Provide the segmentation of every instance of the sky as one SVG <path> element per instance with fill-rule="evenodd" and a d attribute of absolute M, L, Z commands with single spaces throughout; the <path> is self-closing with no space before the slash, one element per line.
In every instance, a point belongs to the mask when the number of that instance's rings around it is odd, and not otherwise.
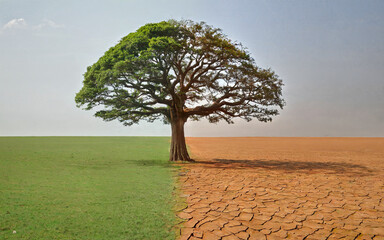
<path fill-rule="evenodd" d="M 284 82 L 283 95 L 287 105 L 271 123 L 239 120 L 230 125 L 224 122 L 212 125 L 206 121 L 186 122 L 186 136 L 261 136 L 304 137 L 384 137 L 384 1 L 361 1 L 345 0 L 315 1 L 197 0 L 193 1 L 173 0 L 108 0 L 103 1 L 87 0 L 44 0 L 0 0 L 0 136 L 170 136 L 170 126 L 161 122 L 147 123 L 126 127 L 119 122 L 105 122 L 93 116 L 94 112 L 77 108 L 73 97 L 81 89 L 85 68 L 94 63 L 111 47 L 123 37 L 146 23 L 157 22 L 170 19 L 190 19 L 194 21 L 204 21 L 210 25 L 221 28 L 228 37 L 241 43 L 247 47 L 258 66 L 273 69 Z"/>

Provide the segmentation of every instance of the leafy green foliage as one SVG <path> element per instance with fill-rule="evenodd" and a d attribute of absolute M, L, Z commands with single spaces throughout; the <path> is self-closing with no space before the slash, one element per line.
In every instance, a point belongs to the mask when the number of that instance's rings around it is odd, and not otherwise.
<path fill-rule="evenodd" d="M 174 239 L 175 235 L 170 229 L 175 223 L 173 208 L 173 189 L 172 168 L 167 162 L 169 138 L 119 137 L 44 137 L 18 138 L 5 137 L 0 139 L 0 239 L 123 239 Z"/>
<path fill-rule="evenodd" d="M 283 83 L 272 70 L 258 67 L 248 52 L 241 44 L 231 41 L 218 29 L 203 23 L 170 20 L 146 25 L 125 37 L 115 46 L 111 48 L 94 64 L 88 68 L 84 76 L 84 86 L 76 96 L 77 106 L 84 106 L 88 110 L 98 106 L 96 116 L 108 121 L 117 119 L 127 125 L 131 125 L 142 120 L 153 121 L 161 116 L 165 122 L 170 122 L 175 118 L 190 119 L 197 120 L 205 116 L 211 123 L 223 120 L 233 124 L 232 118 L 238 117 L 248 120 L 255 118 L 261 121 L 271 121 L 273 116 L 278 114 L 278 108 L 284 107 L 284 101 L 281 97 Z"/>

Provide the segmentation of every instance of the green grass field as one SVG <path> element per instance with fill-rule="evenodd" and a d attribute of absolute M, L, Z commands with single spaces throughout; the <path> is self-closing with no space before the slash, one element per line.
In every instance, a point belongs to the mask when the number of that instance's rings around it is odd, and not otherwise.
<path fill-rule="evenodd" d="M 167 162 L 168 156 L 169 138 L 152 137 L 1 137 L 0 142 L 0 239 L 105 239 L 109 240 L 122 239 L 174 239 L 175 235 L 171 228 L 176 221 L 172 209 L 174 202 L 172 194 L 174 188 L 173 167 Z"/>

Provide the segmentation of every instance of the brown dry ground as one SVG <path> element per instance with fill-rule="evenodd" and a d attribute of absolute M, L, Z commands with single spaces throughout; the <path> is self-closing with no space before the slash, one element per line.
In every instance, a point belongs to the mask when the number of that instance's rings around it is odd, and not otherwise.
<path fill-rule="evenodd" d="M 196 163 L 183 165 L 184 173 L 180 177 L 181 184 L 188 206 L 177 215 L 186 220 L 179 239 L 349 239 L 384 239 L 384 138 L 188 138 L 187 143 Z"/>

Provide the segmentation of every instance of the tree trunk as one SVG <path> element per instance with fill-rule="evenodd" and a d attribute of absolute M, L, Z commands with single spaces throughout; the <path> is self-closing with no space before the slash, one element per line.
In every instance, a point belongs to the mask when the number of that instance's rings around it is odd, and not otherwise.
<path fill-rule="evenodd" d="M 184 125 L 186 121 L 182 118 L 176 118 L 171 121 L 172 131 L 172 137 L 170 151 L 170 156 L 169 160 L 172 161 L 193 161 L 189 156 L 186 145 L 185 141 L 184 130 Z"/>

